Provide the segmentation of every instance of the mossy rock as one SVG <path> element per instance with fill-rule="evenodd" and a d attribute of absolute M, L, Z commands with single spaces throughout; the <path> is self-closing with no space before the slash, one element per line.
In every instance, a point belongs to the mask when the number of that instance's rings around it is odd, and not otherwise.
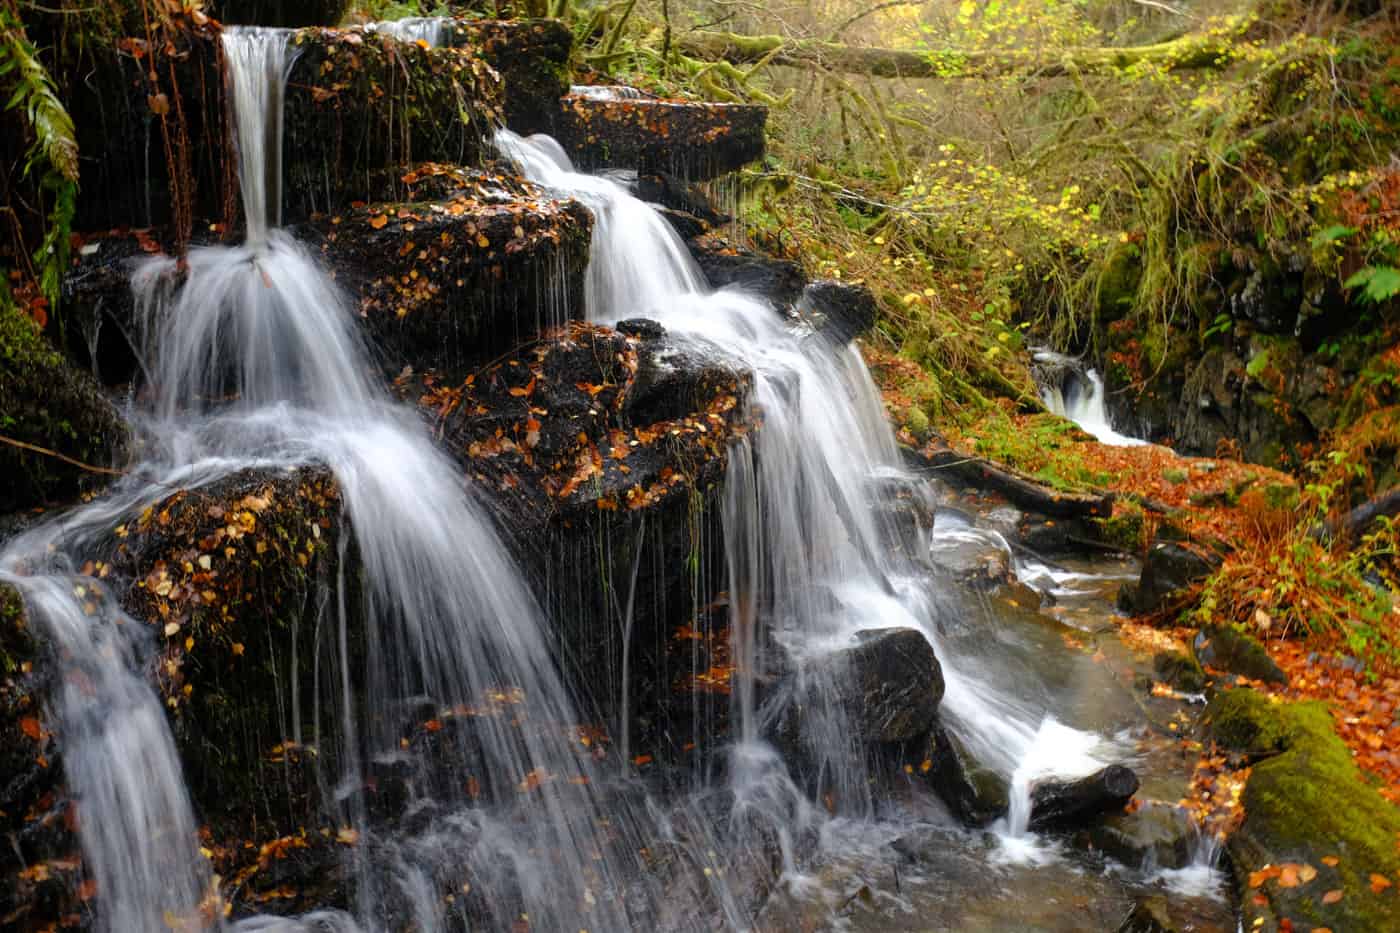
<path fill-rule="evenodd" d="M 0 306 L 0 437 L 46 449 L 62 456 L 39 452 L 4 443 L 0 447 L 0 513 L 70 501 L 82 493 L 105 484 L 110 476 L 74 464 L 72 460 L 103 469 L 123 460 L 130 438 L 128 426 L 93 378 L 73 367 L 49 342 L 31 320 L 10 307 Z"/>
<path fill-rule="evenodd" d="M 1154 674 L 1159 680 L 1187 693 L 1199 693 L 1205 689 L 1206 675 L 1198 661 L 1189 653 L 1178 651 L 1163 651 L 1154 656 L 1153 663 Z"/>
<path fill-rule="evenodd" d="M 1206 626 L 1201 629 L 1193 643 L 1194 655 L 1201 665 L 1255 680 L 1278 684 L 1287 684 L 1287 676 L 1273 660 L 1259 641 L 1241 630 L 1230 626 Z"/>
<path fill-rule="evenodd" d="M 1141 553 L 1147 545 L 1144 510 L 1136 503 L 1124 500 L 1117 500 L 1113 506 L 1113 514 L 1106 518 L 1093 519 L 1099 528 L 1101 538 L 1105 543 L 1128 553 Z"/>
<path fill-rule="evenodd" d="M 1369 878 L 1375 872 L 1393 880 L 1400 876 L 1400 855 L 1395 844 L 1400 835 L 1400 810 L 1379 794 L 1357 767 L 1348 748 L 1334 733 L 1328 708 L 1322 703 L 1281 704 L 1248 690 L 1232 690 L 1216 696 L 1204 714 L 1217 741 L 1232 749 L 1270 756 L 1254 765 L 1242 797 L 1244 822 L 1226 843 L 1240 895 L 1244 929 L 1278 929 L 1286 918 L 1296 930 L 1323 927 L 1338 931 L 1394 931 L 1400 914 L 1400 896 L 1393 886 L 1373 893 Z M 1287 889 L 1274 878 L 1250 888 L 1248 876 L 1266 866 L 1290 862 L 1309 865 L 1318 872 L 1314 880 Z M 1322 903 L 1324 893 L 1341 889 L 1343 898 L 1331 904 Z M 1334 867 L 1322 860 L 1330 855 L 1339 859 Z"/>

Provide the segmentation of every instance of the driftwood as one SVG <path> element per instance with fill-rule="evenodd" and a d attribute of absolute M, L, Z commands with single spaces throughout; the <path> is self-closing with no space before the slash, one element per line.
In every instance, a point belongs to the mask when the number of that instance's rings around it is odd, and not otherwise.
<path fill-rule="evenodd" d="M 1056 518 L 1107 517 L 1112 514 L 1114 498 L 1113 494 L 1075 493 L 1054 489 L 1017 470 L 980 457 L 964 454 L 936 442 L 917 452 L 911 452 L 910 459 L 916 468 L 930 471 L 957 484 L 996 492 L 1020 508 Z"/>

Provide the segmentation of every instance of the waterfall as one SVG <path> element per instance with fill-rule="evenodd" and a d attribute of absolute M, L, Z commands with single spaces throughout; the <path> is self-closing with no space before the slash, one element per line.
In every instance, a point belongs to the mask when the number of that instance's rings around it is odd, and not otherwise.
<path fill-rule="evenodd" d="M 782 701 L 802 704 L 802 739 L 821 793 L 830 793 L 845 812 L 866 816 L 872 811 L 866 761 L 840 709 L 841 672 L 830 670 L 830 657 L 864 630 L 915 627 L 931 642 L 942 665 L 947 686 L 941 713 L 952 730 L 1011 783 L 1021 799 L 1005 831 L 1012 837 L 1024 836 L 1032 780 L 1049 775 L 1078 777 L 1106 764 L 1107 745 L 1094 736 L 1067 728 L 994 689 L 965 658 L 955 657 L 941 636 L 937 594 L 929 591 L 924 567 L 896 554 L 894 529 L 870 506 L 871 486 L 878 479 L 905 476 L 878 394 L 858 351 L 787 323 L 768 304 L 737 289 L 712 290 L 678 235 L 661 216 L 609 178 L 577 173 L 555 140 L 500 131 L 497 144 L 533 181 L 588 204 L 596 218 L 586 282 L 588 318 L 606 323 L 637 316 L 657 319 L 675 336 L 743 363 L 754 375 L 753 403 L 762 415 L 762 429 L 732 448 L 723 515 L 728 556 L 733 653 L 742 678 L 736 686 L 741 740 L 732 772 L 739 799 L 776 799 L 785 774 L 762 749 L 764 729 L 782 717 Z M 759 703 L 752 684 L 764 640 L 775 641 L 794 670 L 795 694 Z"/>
<path fill-rule="evenodd" d="M 400 19 L 365 24 L 366 31 L 379 33 L 404 42 L 421 42 L 430 47 L 441 47 L 446 40 L 450 17 L 405 17 Z"/>
<path fill-rule="evenodd" d="M 1034 360 L 1039 365 L 1042 401 L 1049 411 L 1074 422 L 1102 443 L 1114 446 L 1140 446 L 1146 444 L 1144 440 L 1120 433 L 1113 428 L 1106 406 L 1104 384 L 1101 376 L 1094 368 L 1083 368 L 1078 360 L 1047 350 L 1039 350 L 1034 355 Z"/>
<path fill-rule="evenodd" d="M 639 817 L 601 787 L 590 758 L 575 739 L 576 709 L 556 670 L 540 609 L 454 463 L 438 450 L 417 414 L 393 402 L 378 383 L 352 314 L 334 282 L 275 222 L 281 96 L 294 52 L 281 31 L 230 28 L 223 36 L 234 97 L 248 240 L 243 246 L 196 248 L 183 268 L 166 257 L 148 260 L 132 276 L 154 398 L 150 411 L 135 413 L 154 453 L 109 495 L 15 541 L 0 557 L 0 574 L 17 585 L 62 665 L 62 688 L 51 701 L 69 784 L 82 809 L 79 830 L 87 867 L 98 883 L 100 923 L 111 931 L 158 930 L 172 920 L 204 928 L 222 923 L 168 722 L 145 673 L 150 626 L 119 615 L 97 582 L 72 576 L 91 537 L 117 519 L 184 486 L 207 483 L 250 466 L 326 464 L 335 474 L 360 571 L 359 599 L 332 600 L 340 644 L 360 630 L 368 654 L 362 670 L 347 671 L 337 717 L 342 734 L 320 738 L 338 753 L 340 771 L 322 777 L 336 791 L 337 823 L 355 827 L 363 854 L 348 857 L 356 876 L 355 916 L 247 920 L 250 930 L 377 927 L 400 903 L 411 903 L 417 930 L 434 931 L 449 923 L 441 885 L 466 877 L 504 928 L 521 912 L 539 929 L 622 929 L 628 925 L 623 894 L 646 843 Z M 480 715 L 444 757 L 429 829 L 406 835 L 377 829 L 360 804 L 364 763 L 401 756 L 401 737 L 425 703 L 440 711 L 487 708 L 505 703 L 502 715 Z M 468 789 L 479 781 L 504 797 L 499 807 L 477 802 Z M 356 715 L 350 679 L 377 710 L 366 722 Z"/>

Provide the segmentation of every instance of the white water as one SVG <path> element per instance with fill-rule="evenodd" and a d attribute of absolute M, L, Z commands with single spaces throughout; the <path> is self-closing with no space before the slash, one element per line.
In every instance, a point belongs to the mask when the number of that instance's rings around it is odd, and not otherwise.
<path fill-rule="evenodd" d="M 1104 766 L 1109 746 L 1095 736 L 1069 729 L 997 691 L 944 648 L 934 598 L 923 583 L 922 569 L 892 556 L 895 531 L 868 503 L 872 480 L 904 474 L 878 395 L 856 348 L 838 345 L 787 324 L 766 303 L 739 290 L 711 290 L 681 240 L 659 215 L 608 178 L 576 173 L 558 144 L 543 135 L 527 138 L 502 130 L 497 143 L 533 181 L 588 204 L 596 218 L 587 285 L 588 318 L 608 323 L 636 316 L 658 319 L 672 334 L 743 362 L 755 375 L 753 403 L 762 414 L 762 429 L 732 448 L 724 517 L 729 559 L 731 626 L 739 669 L 749 675 L 738 683 L 741 743 L 731 778 L 741 799 L 783 796 L 774 785 L 790 779 L 760 751 L 766 730 L 782 717 L 782 702 L 803 702 L 802 741 L 814 765 L 817 792 L 831 794 L 842 811 L 859 815 L 872 811 L 865 759 L 841 711 L 839 672 L 830 672 L 829 657 L 861 631 L 901 626 L 917 628 L 930 640 L 942 663 L 946 686 L 942 716 L 982 761 L 1006 775 L 1021 798 L 1005 828 L 1008 837 L 1024 836 L 1030 783 L 1041 776 L 1077 777 Z M 781 645 L 796 672 L 794 694 L 758 705 L 751 678 L 762 664 L 762 631 Z"/>
<path fill-rule="evenodd" d="M 446 17 L 407 17 L 396 20 L 369 23 L 364 26 L 366 31 L 382 34 L 404 42 L 422 42 L 431 47 L 439 47 L 444 44 L 450 19 Z"/>
<path fill-rule="evenodd" d="M 1040 351 L 1035 354 L 1036 362 L 1051 363 L 1056 367 L 1054 377 L 1041 387 L 1041 399 L 1049 411 L 1074 422 L 1102 443 L 1114 446 L 1144 446 L 1146 441 L 1118 432 L 1112 425 L 1105 402 L 1105 390 L 1102 378 L 1094 368 L 1080 370 L 1078 361 L 1050 351 Z"/>

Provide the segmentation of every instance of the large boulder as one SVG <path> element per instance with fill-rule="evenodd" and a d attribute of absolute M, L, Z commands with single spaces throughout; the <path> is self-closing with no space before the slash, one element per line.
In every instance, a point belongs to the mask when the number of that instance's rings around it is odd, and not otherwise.
<path fill-rule="evenodd" d="M 481 369 L 459 388 L 442 433 L 480 488 L 489 492 L 514 550 L 557 624 L 561 656 L 570 679 L 618 739 L 626 734 L 647 759 L 717 752 L 727 725 L 732 672 L 725 602 L 725 565 L 720 510 L 730 446 L 752 429 L 747 402 L 751 375 L 670 336 L 652 322 L 629 322 L 626 333 L 575 323 Z"/>
<path fill-rule="evenodd" d="M 76 369 L 51 345 L 32 320 L 11 307 L 0 304 L 0 433 L 7 441 L 0 444 L 0 472 L 7 478 L 0 486 L 0 513 L 69 501 L 111 479 L 108 470 L 124 458 L 130 434 L 126 423 L 92 377 Z"/>
<path fill-rule="evenodd" d="M 1284 704 L 1250 690 L 1238 689 L 1217 693 L 1204 712 L 1213 739 L 1226 750 L 1254 762 L 1240 800 L 1244 820 L 1226 841 L 1245 929 L 1283 929 L 1285 921 L 1295 929 L 1386 930 L 1395 927 L 1395 881 L 1400 878 L 1400 856 L 1394 842 L 1400 835 L 1400 809 L 1384 798 L 1358 768 L 1348 747 L 1334 733 L 1328 708 L 1322 703 Z M 1378 875 L 1392 883 L 1383 887 L 1372 883 Z"/>
<path fill-rule="evenodd" d="M 1198 633 L 1192 644 L 1194 655 L 1200 665 L 1251 679 L 1280 685 L 1287 684 L 1287 676 L 1259 641 L 1232 626 L 1205 626 Z"/>
<path fill-rule="evenodd" d="M 892 628 L 866 631 L 857 634 L 854 646 L 840 650 L 832 659 L 832 664 L 848 672 L 851 691 L 847 699 L 851 726 L 857 730 L 862 741 L 889 745 L 909 741 L 931 730 L 945 689 L 941 666 L 927 638 L 916 629 Z"/>

